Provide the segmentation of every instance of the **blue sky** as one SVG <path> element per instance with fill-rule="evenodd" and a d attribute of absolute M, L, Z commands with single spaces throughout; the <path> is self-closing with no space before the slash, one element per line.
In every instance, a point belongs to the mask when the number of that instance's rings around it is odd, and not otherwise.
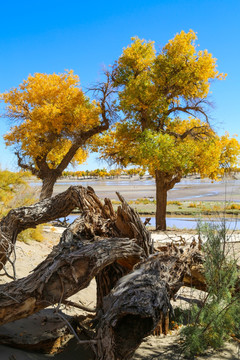
<path fill-rule="evenodd" d="M 193 29 L 198 35 L 199 50 L 207 49 L 217 60 L 219 71 L 229 74 L 225 81 L 218 81 L 212 84 L 210 98 L 215 105 L 210 114 L 213 123 L 220 135 L 227 131 L 231 134 L 240 134 L 239 106 L 240 84 L 240 72 L 239 68 L 240 50 L 240 0 L 183 0 L 115 1 L 50 1 L 17 1 L 1 2 L 0 43 L 0 93 L 17 86 L 30 75 L 36 72 L 51 73 L 62 73 L 66 69 L 73 69 L 75 73 L 79 75 L 83 89 L 100 79 L 102 68 L 111 64 L 121 55 L 123 47 L 127 46 L 130 42 L 131 37 L 136 36 L 149 40 L 154 40 L 159 49 L 178 32 Z M 2 136 L 9 128 L 9 122 L 2 117 L 0 129 L 0 161 L 1 167 L 16 171 L 16 164 L 15 157 L 10 150 L 5 147 Z M 81 169 L 92 169 L 105 166 L 95 160 L 95 156 L 91 156 L 86 165 Z M 0 105 L 2 111 L 4 106 Z"/>

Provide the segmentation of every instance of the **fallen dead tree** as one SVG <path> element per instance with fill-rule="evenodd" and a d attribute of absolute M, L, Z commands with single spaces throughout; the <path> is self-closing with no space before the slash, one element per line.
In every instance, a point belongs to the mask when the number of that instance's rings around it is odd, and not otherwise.
<path fill-rule="evenodd" d="M 25 317 L 48 306 L 64 302 L 70 296 L 88 285 L 92 278 L 97 276 L 98 308 L 101 306 L 103 297 L 107 295 L 119 278 L 128 273 L 141 258 L 147 257 L 152 250 L 150 242 L 150 234 L 146 230 L 139 217 L 119 195 L 122 203 L 116 214 L 113 210 L 111 202 L 107 198 L 103 204 L 91 188 L 80 187 L 71 187 L 66 191 L 53 198 L 44 200 L 32 206 L 12 210 L 0 223 L 0 229 L 1 265 L 3 274 L 5 270 L 5 263 L 9 260 L 15 244 L 18 233 L 29 227 L 67 215 L 76 207 L 81 211 L 79 218 L 64 232 L 59 243 L 42 263 L 28 277 L 0 286 L 0 323 L 2 324 Z"/>
<path fill-rule="evenodd" d="M 27 277 L 0 286 L 0 324 L 26 317 L 50 305 L 64 303 L 72 295 L 87 286 L 94 276 L 97 281 L 97 315 L 94 321 L 96 328 L 88 342 L 94 347 L 96 358 L 100 360 L 129 359 L 144 337 L 151 333 L 158 323 L 161 328 L 168 313 L 171 309 L 170 301 L 182 285 L 189 285 L 204 289 L 205 284 L 201 266 L 203 258 L 196 244 L 184 249 L 173 244 L 154 250 L 151 242 L 150 235 L 133 209 L 132 210 L 120 195 L 121 204 L 115 214 L 110 200 L 106 199 L 103 204 L 98 198 L 92 189 L 80 187 L 70 187 L 67 191 L 52 198 L 44 200 L 32 206 L 13 210 L 0 222 L 0 242 L 2 271 L 5 271 L 4 265 L 9 258 L 19 232 L 29 227 L 67 215 L 77 206 L 81 212 L 80 217 L 64 231 L 59 243 L 42 263 Z"/>
<path fill-rule="evenodd" d="M 60 217 L 65 217 L 71 213 L 74 209 L 78 208 L 82 215 L 70 226 L 69 230 L 76 236 L 80 235 L 82 240 L 94 239 L 99 236 L 110 237 L 119 237 L 136 238 L 138 243 L 144 250 L 146 257 L 150 252 L 150 234 L 146 230 L 139 217 L 127 204 L 121 196 L 122 205 L 118 210 L 116 215 L 114 211 L 110 200 L 106 198 L 103 204 L 97 196 L 91 187 L 85 188 L 81 186 L 71 186 L 66 191 L 51 198 L 46 199 L 34 205 L 11 210 L 0 222 L 0 270 L 4 268 L 5 263 L 10 260 L 11 253 L 13 252 L 17 237 L 20 232 L 28 228 L 33 228 L 40 224 L 54 220 Z"/>
<path fill-rule="evenodd" d="M 134 258 L 136 263 L 140 258 L 142 252 L 141 248 L 133 240 L 119 239 L 105 239 L 84 245 L 79 243 L 79 249 L 71 252 L 72 241 L 74 241 L 71 233 L 67 230 L 64 235 L 61 246 L 59 246 L 56 254 L 53 253 L 35 269 L 33 273 L 26 277 L 0 286 L 0 325 L 24 317 L 26 317 L 50 305 L 60 303 L 80 290 L 88 286 L 90 282 L 103 268 L 119 259 Z M 67 242 L 64 243 L 65 238 Z"/>

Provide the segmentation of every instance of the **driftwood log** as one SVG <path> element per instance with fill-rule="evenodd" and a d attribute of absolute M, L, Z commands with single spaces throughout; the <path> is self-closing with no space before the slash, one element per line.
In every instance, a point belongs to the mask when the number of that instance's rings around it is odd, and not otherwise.
<path fill-rule="evenodd" d="M 9 260 L 15 244 L 17 236 L 22 230 L 69 214 L 73 209 L 78 208 L 81 214 L 64 232 L 59 243 L 42 263 L 37 266 L 29 276 L 0 286 L 0 324 L 26 317 L 50 305 L 63 303 L 72 295 L 87 286 L 94 276 L 97 281 L 97 310 L 94 335 L 89 341 L 94 347 L 97 360 L 105 360 L 130 359 L 144 337 L 151 333 L 158 323 L 161 328 L 167 315 L 171 309 L 170 300 L 182 285 L 190 285 L 203 289 L 205 285 L 203 276 L 201 272 L 202 255 L 198 248 L 194 245 L 184 250 L 173 244 L 154 250 L 149 233 L 134 210 L 130 208 L 123 198 L 118 194 L 121 204 L 115 214 L 110 200 L 106 198 L 103 204 L 98 198 L 92 188 L 84 188 L 80 186 L 73 186 L 63 193 L 49 199 L 44 200 L 34 205 L 13 210 L 0 222 L 0 267 L 5 273 L 5 262 Z"/>
<path fill-rule="evenodd" d="M 141 248 L 132 240 L 118 239 L 105 240 L 105 239 L 84 245 L 79 242 L 79 250 L 71 250 L 73 238 L 71 233 L 66 230 L 64 237 L 64 242 L 59 246 L 56 254 L 52 253 L 35 269 L 33 273 L 26 277 L 0 286 L 0 325 L 29 315 L 51 305 L 60 303 L 80 290 L 88 286 L 90 282 L 103 268 L 119 259 L 134 258 L 136 263 L 140 258 L 142 252 Z"/>

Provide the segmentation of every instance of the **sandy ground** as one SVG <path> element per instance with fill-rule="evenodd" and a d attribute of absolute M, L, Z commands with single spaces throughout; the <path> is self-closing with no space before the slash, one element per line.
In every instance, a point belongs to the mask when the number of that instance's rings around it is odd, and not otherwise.
<path fill-rule="evenodd" d="M 17 242 L 16 250 L 17 256 L 16 268 L 18 277 L 20 278 L 29 274 L 32 269 L 45 258 L 52 248 L 59 240 L 61 230 L 57 228 L 57 232 L 48 228 L 45 234 L 45 240 L 40 243 L 36 242 L 29 244 L 21 243 Z M 134 360 L 141 360 L 159 359 L 163 360 L 172 359 L 181 359 L 181 349 L 179 343 L 179 335 L 176 331 L 166 336 L 150 336 L 144 340 L 134 356 Z M 28 352 L 4 346 L 0 346 L 0 360 L 43 360 L 53 358 L 46 355 Z M 198 359 L 213 359 L 217 360 L 224 359 L 240 359 L 239 346 L 235 343 L 230 343 L 218 352 L 209 351 L 205 356 L 198 356 Z M 53 357 L 58 360 L 92 359 L 88 351 L 77 345 L 75 339 L 70 344 L 68 350 Z M 94 307 L 96 300 L 96 286 L 93 280 L 88 288 L 81 291 L 72 298 L 77 302 L 80 301 L 84 304 L 90 307 Z M 154 232 L 152 236 L 155 242 L 177 241 L 180 237 L 184 238 L 188 241 L 192 240 L 194 233 L 173 232 L 159 233 Z M 182 288 L 177 300 L 173 305 L 187 307 L 192 297 L 199 297 L 200 295 L 187 288 Z M 79 313 L 76 310 L 63 308 L 64 312 L 73 315 Z M 0 278 L 0 284 L 10 280 L 4 278 Z M 236 250 L 240 250 L 239 243 L 236 243 Z M 235 238 L 235 241 L 240 239 Z"/>

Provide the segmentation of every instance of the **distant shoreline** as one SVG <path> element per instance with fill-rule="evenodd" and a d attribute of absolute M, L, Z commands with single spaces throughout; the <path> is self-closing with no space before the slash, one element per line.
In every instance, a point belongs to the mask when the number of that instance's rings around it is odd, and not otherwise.
<path fill-rule="evenodd" d="M 142 198 L 156 199 L 156 189 L 154 179 L 147 177 L 140 179 L 138 177 L 109 179 L 59 179 L 54 188 L 54 195 L 64 191 L 72 184 L 78 184 L 84 186 L 92 186 L 98 196 L 102 199 L 106 197 L 114 200 L 118 200 L 116 193 L 117 190 L 127 201 Z M 212 184 L 210 179 L 200 179 L 192 177 L 188 177 L 177 183 L 173 189 L 168 192 L 168 201 L 172 201 L 176 200 L 183 201 L 225 201 L 240 202 L 240 180 L 231 178 L 225 181 L 213 182 Z M 33 178 L 30 178 L 27 183 L 36 184 L 40 189 L 40 181 Z"/>

